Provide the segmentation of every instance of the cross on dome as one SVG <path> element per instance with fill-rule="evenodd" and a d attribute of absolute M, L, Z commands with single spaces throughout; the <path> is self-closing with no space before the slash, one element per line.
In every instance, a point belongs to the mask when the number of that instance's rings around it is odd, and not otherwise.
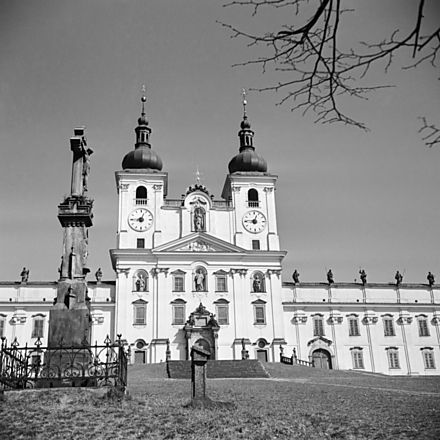
<path fill-rule="evenodd" d="M 242 99 L 244 116 L 245 118 L 247 117 L 246 110 L 247 101 L 246 98 L 247 95 L 246 90 L 244 87 L 242 90 Z"/>
<path fill-rule="evenodd" d="M 200 177 L 204 174 L 200 172 L 198 167 L 197 165 L 196 173 L 193 174 L 196 176 L 196 182 L 197 184 L 201 184 L 201 180 L 204 180 Z"/>

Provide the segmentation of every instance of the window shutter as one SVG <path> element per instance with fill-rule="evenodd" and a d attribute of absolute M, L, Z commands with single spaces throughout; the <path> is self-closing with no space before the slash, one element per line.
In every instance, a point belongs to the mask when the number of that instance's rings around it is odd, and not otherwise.
<path fill-rule="evenodd" d="M 314 321 L 314 336 L 324 336 L 324 332 L 323 319 L 321 318 L 315 318 Z"/>
<path fill-rule="evenodd" d="M 228 320 L 228 306 L 226 305 L 220 305 L 218 306 L 217 307 L 217 316 L 219 325 L 226 325 L 229 323 Z"/>
<path fill-rule="evenodd" d="M 32 336 L 30 337 L 35 338 L 41 337 L 39 338 L 42 338 L 43 337 L 44 321 L 43 319 L 35 319 L 34 322 Z"/>
<path fill-rule="evenodd" d="M 135 308 L 135 324 L 138 325 L 142 325 L 146 324 L 146 306 L 144 305 L 136 305 Z"/>
<path fill-rule="evenodd" d="M 4 319 L 0 319 L 0 337 L 3 337 L 5 332 L 5 321 Z"/>
<path fill-rule="evenodd" d="M 360 336 L 359 327 L 358 319 L 354 318 L 350 318 L 352 319 L 349 319 L 349 336 Z"/>
<path fill-rule="evenodd" d="M 420 319 L 419 322 L 419 336 L 428 336 L 430 335 L 429 332 L 428 324 L 426 319 Z"/>
<path fill-rule="evenodd" d="M 265 310 L 264 306 L 260 305 L 256 305 L 258 306 L 255 306 L 255 310 L 256 324 L 265 324 Z"/>
<path fill-rule="evenodd" d="M 174 305 L 173 308 L 173 315 L 174 313 L 173 320 L 173 324 L 178 325 L 183 325 L 185 321 L 185 306 L 181 305 Z"/>

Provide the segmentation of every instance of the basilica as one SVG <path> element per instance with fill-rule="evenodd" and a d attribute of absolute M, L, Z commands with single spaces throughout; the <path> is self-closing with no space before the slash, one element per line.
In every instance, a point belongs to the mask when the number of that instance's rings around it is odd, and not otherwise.
<path fill-rule="evenodd" d="M 220 200 L 216 200 L 200 180 L 185 190 L 180 199 L 168 198 L 168 175 L 159 154 L 153 149 L 150 139 L 151 131 L 146 115 L 144 96 L 135 134 L 135 148 L 122 159 L 122 169 L 115 172 L 118 209 L 116 247 L 109 252 L 116 279 L 105 282 L 99 269 L 93 281 L 87 280 L 87 299 L 90 303 L 91 340 L 103 341 L 108 334 L 112 339 L 120 334 L 130 349 L 132 363 L 157 363 L 168 359 L 187 360 L 191 348 L 196 342 L 211 353 L 211 359 L 258 359 L 263 362 L 279 362 L 281 356 L 313 364 L 315 368 L 355 370 L 393 375 L 440 375 L 440 285 L 436 285 L 432 276 L 426 284 L 406 284 L 398 276 L 395 283 L 369 283 L 365 273 L 361 274 L 361 283 L 336 283 L 329 272 L 327 283 L 302 282 L 296 272 L 293 281 L 283 281 L 282 264 L 286 252 L 281 249 L 277 225 L 275 190 L 278 176 L 270 173 L 267 161 L 256 152 L 253 132 L 245 109 L 239 132 L 238 154 L 230 160 Z M 0 282 L 0 336 L 32 345 L 49 337 L 49 318 L 59 282 L 31 282 L 24 268 L 21 281 Z M 60 280 L 69 276 L 66 262 L 60 269 Z M 76 128 L 73 140 L 79 140 L 85 131 Z"/>

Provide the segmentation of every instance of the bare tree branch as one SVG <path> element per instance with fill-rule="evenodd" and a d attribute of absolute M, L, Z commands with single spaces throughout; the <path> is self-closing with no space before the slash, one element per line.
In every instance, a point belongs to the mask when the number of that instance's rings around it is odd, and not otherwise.
<path fill-rule="evenodd" d="M 374 64 L 381 60 L 385 61 L 385 72 L 390 67 L 397 52 L 410 49 L 414 62 L 403 68 L 412 68 L 428 61 L 434 68 L 437 55 L 440 50 L 440 28 L 430 31 L 424 28 L 424 10 L 426 0 L 419 0 L 414 27 L 405 33 L 395 31 L 386 39 L 378 43 L 360 42 L 364 52 L 351 48 L 347 51 L 342 51 L 338 45 L 338 32 L 341 25 L 341 15 L 352 10 L 341 7 L 342 0 L 234 0 L 224 6 L 250 6 L 253 10 L 253 17 L 265 7 L 282 8 L 290 8 L 292 21 L 299 21 L 299 26 L 292 24 L 285 25 L 283 29 L 261 35 L 256 35 L 244 32 L 226 23 L 220 24 L 231 31 L 231 37 L 236 38 L 241 37 L 247 39 L 250 46 L 262 45 L 267 47 L 272 53 L 237 65 L 261 65 L 264 73 L 270 67 L 281 74 L 285 79 L 277 83 L 253 90 L 264 91 L 283 91 L 284 95 L 278 103 L 292 102 L 292 110 L 301 109 L 304 114 L 312 110 L 317 116 L 316 122 L 330 123 L 341 122 L 367 130 L 364 123 L 348 116 L 340 107 L 341 98 L 345 96 L 367 99 L 366 95 L 370 92 L 387 87 L 383 85 L 361 87 L 355 82 L 364 78 Z M 308 20 L 303 18 L 304 6 L 310 12 Z M 317 7 L 311 9 L 315 2 Z"/>
<path fill-rule="evenodd" d="M 440 128 L 434 125 L 428 125 L 428 124 L 425 117 L 421 117 L 417 118 L 419 119 L 423 122 L 423 126 L 419 129 L 419 133 L 423 133 L 425 137 L 422 137 L 422 140 L 426 142 L 424 143 L 431 148 L 435 145 L 440 145 Z"/>

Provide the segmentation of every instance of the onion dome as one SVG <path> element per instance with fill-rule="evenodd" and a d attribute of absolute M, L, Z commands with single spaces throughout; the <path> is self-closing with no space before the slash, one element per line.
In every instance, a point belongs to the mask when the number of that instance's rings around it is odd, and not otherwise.
<path fill-rule="evenodd" d="M 127 154 L 122 161 L 122 169 L 148 169 L 161 171 L 163 166 L 162 160 L 158 154 L 151 149 L 151 145 L 149 141 L 150 135 L 152 131 L 149 126 L 149 122 L 146 116 L 145 107 L 146 97 L 143 95 L 141 99 L 142 103 L 142 110 L 140 118 L 138 120 L 138 125 L 135 129 L 136 137 L 135 149 Z"/>
<path fill-rule="evenodd" d="M 260 172 L 264 173 L 267 172 L 267 163 L 264 158 L 256 153 L 253 144 L 253 139 L 254 133 L 251 129 L 251 125 L 247 118 L 246 109 L 247 102 L 246 99 L 246 92 L 244 88 L 242 92 L 243 100 L 243 107 L 244 113 L 243 120 L 240 125 L 241 129 L 238 134 L 240 141 L 240 145 L 239 154 L 234 157 L 230 162 L 228 167 L 230 174 L 237 172 Z"/>

